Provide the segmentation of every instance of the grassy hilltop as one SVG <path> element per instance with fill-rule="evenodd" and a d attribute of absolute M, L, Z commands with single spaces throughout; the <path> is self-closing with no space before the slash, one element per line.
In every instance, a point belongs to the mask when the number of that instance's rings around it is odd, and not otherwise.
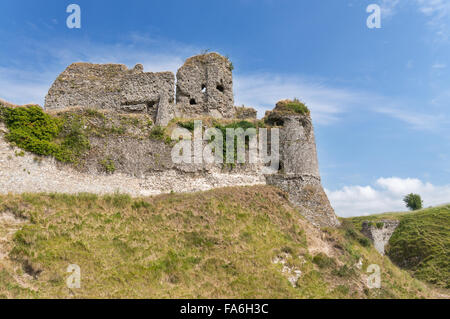
<path fill-rule="evenodd" d="M 145 198 L 133 198 L 119 194 L 100 197 L 92 194 L 68 195 L 46 194 L 0 195 L 0 262 L 0 297 L 7 298 L 104 298 L 314 298 L 423 298 L 441 296 L 396 266 L 386 257 L 380 256 L 369 242 L 347 221 L 341 229 L 317 229 L 310 225 L 291 205 L 282 191 L 270 186 L 226 188 L 192 194 L 171 194 Z M 377 263 L 381 269 L 382 287 L 378 289 L 367 289 L 367 266 Z M 81 268 L 81 289 L 69 289 L 66 285 L 68 264 L 78 264 Z"/>
<path fill-rule="evenodd" d="M 384 219 L 392 219 L 399 220 L 400 224 L 393 234 L 391 238 L 386 252 L 392 261 L 401 267 L 410 270 L 415 277 L 421 280 L 446 288 L 450 288 L 450 205 L 444 205 L 444 206 L 429 208 L 414 212 L 402 213 L 389 213 L 364 217 L 358 217 L 347 219 L 360 230 L 362 221 L 367 220 L 375 222 Z"/>

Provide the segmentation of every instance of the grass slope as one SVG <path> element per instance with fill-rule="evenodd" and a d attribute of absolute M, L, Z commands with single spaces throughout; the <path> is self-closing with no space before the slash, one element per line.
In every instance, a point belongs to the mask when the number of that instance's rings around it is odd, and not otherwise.
<path fill-rule="evenodd" d="M 413 273 L 415 277 L 420 279 L 445 288 L 450 288 L 450 205 L 437 207 L 429 208 L 414 212 L 404 213 L 391 213 L 362 217 L 358 217 L 349 219 L 359 230 L 363 220 L 368 220 L 375 221 L 383 219 L 396 219 L 401 221 L 391 238 L 387 250 L 387 254 L 395 263 L 401 267 L 409 270 Z"/>
<path fill-rule="evenodd" d="M 388 258 L 380 256 L 371 245 L 361 241 L 349 222 L 341 229 L 316 229 L 300 216 L 287 200 L 284 192 L 269 186 L 226 188 L 192 194 L 171 194 L 145 198 L 133 198 L 119 194 L 99 197 L 91 194 L 69 195 L 48 194 L 0 195 L 0 215 L 11 215 L 20 220 L 27 219 L 8 243 L 8 256 L 0 260 L 0 297 L 7 298 L 202 298 L 415 298 L 435 296 L 429 288 L 392 264 Z M 366 289 L 367 275 L 366 270 L 369 264 L 379 264 L 382 275 L 382 289 Z M 67 268 L 70 263 L 81 266 L 81 289 L 66 288 Z M 289 281 L 295 269 L 302 271 L 294 288 Z M 0 222 L 0 234 L 7 231 L 7 225 Z M 284 265 L 273 261 L 277 259 L 284 259 Z M 354 266 L 360 261 L 361 267 Z"/>

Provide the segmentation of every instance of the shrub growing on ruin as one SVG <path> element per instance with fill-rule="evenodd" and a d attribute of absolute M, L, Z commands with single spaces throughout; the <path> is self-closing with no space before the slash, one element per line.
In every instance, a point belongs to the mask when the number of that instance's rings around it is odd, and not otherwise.
<path fill-rule="evenodd" d="M 239 121 L 224 125 L 217 123 L 213 126 L 218 129 L 222 132 L 223 140 L 223 157 L 225 160 L 227 153 L 226 131 L 229 128 L 235 129 L 242 128 L 244 131 L 250 128 L 256 128 L 255 124 L 252 123 L 248 121 L 242 120 L 243 121 Z M 237 157 L 237 138 L 235 135 L 234 140 L 234 158 L 236 161 Z M 249 138 L 247 135 L 245 138 L 245 144 L 246 150 L 249 146 Z"/>
<path fill-rule="evenodd" d="M 163 142 L 170 143 L 171 141 L 170 137 L 166 135 L 166 131 L 164 127 L 159 126 L 155 126 L 150 132 L 149 136 L 151 139 L 165 141 Z"/>
<path fill-rule="evenodd" d="M 84 132 L 83 125 L 80 118 L 60 118 L 52 116 L 46 113 L 37 105 L 11 108 L 7 107 L 1 109 L 1 118 L 5 123 L 9 131 L 5 136 L 8 141 L 25 150 L 34 153 L 38 155 L 51 156 L 62 162 L 76 162 L 79 158 L 81 154 L 89 148 L 89 142 Z"/>
<path fill-rule="evenodd" d="M 182 122 L 180 121 L 176 124 L 182 128 L 189 130 L 191 132 L 195 131 L 194 130 L 194 121 Z"/>
<path fill-rule="evenodd" d="M 100 164 L 105 172 L 109 174 L 113 174 L 115 171 L 116 170 L 115 165 L 113 160 L 109 158 L 108 158 L 100 161 Z"/>
<path fill-rule="evenodd" d="M 309 114 L 310 112 L 309 108 L 302 102 L 299 99 L 295 98 L 292 100 L 287 100 L 279 101 L 276 106 L 276 111 L 281 112 L 299 114 L 303 115 L 305 114 Z"/>

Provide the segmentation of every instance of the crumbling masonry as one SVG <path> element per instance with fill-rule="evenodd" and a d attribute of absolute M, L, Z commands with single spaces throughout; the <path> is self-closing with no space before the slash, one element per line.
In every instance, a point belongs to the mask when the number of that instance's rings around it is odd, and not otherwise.
<path fill-rule="evenodd" d="M 45 109 L 55 109 L 76 106 L 103 109 L 113 109 L 119 112 L 141 113 L 146 112 L 152 115 L 156 125 L 165 126 L 175 117 L 194 118 L 204 116 L 209 116 L 217 118 L 232 118 L 235 114 L 231 65 L 228 59 L 216 53 L 190 57 L 177 73 L 176 94 L 176 104 L 174 99 L 175 85 L 175 76 L 170 72 L 151 73 L 143 71 L 143 66 L 139 64 L 130 70 L 125 65 L 109 64 L 73 63 L 55 80 L 45 99 Z"/>
<path fill-rule="evenodd" d="M 246 108 L 238 108 L 234 106 L 233 91 L 232 66 L 228 59 L 216 53 L 209 53 L 189 58 L 178 71 L 176 77 L 170 72 L 152 73 L 143 71 L 142 65 L 136 65 L 131 71 L 125 65 L 77 63 L 70 65 L 55 81 L 49 91 L 45 101 L 45 108 L 49 110 L 76 106 L 97 109 L 112 109 L 121 113 L 146 113 L 150 115 L 157 126 L 166 126 L 174 118 L 195 118 L 208 117 L 229 119 L 251 117 L 256 118 L 256 111 Z M 280 154 L 281 164 L 278 173 L 262 177 L 266 183 L 279 187 L 287 192 L 291 201 L 308 220 L 319 226 L 338 226 L 339 222 L 321 185 L 313 127 L 310 114 L 284 113 L 278 105 L 274 110 L 266 114 L 267 123 L 280 128 Z M 192 168 L 189 173 L 197 170 Z M 201 170 L 206 171 L 204 166 Z"/>

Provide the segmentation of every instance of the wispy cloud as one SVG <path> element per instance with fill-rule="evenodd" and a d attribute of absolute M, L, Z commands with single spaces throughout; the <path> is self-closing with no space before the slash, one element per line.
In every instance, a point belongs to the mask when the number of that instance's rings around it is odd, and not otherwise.
<path fill-rule="evenodd" d="M 138 63 L 144 64 L 144 70 L 149 72 L 170 71 L 175 72 L 183 63 L 186 57 L 199 53 L 200 49 L 187 45 L 179 44 L 172 41 L 164 41 L 160 39 L 153 39 L 144 35 L 133 33 L 122 41 L 115 44 L 94 43 L 88 40 L 79 41 L 61 40 L 45 43 L 27 39 L 28 44 L 27 49 L 32 51 L 35 62 L 33 66 L 29 66 L 21 64 L 4 66 L 0 66 L 0 98 L 16 104 L 36 103 L 43 105 L 45 96 L 56 77 L 70 64 L 76 62 L 109 63 L 119 63 L 132 67 Z M 38 62 L 45 61 L 45 66 Z"/>
<path fill-rule="evenodd" d="M 43 100 L 53 80 L 56 78 L 53 72 L 39 72 L 35 70 L 23 70 L 11 67 L 10 68 L 0 67 L 0 98 L 15 104 L 27 104 L 32 103 L 43 104 Z"/>
<path fill-rule="evenodd" d="M 449 38 L 450 24 L 449 26 L 450 12 L 450 1 L 446 0 L 416 0 L 419 6 L 419 10 L 426 16 L 429 18 L 429 25 L 434 28 L 441 39 L 448 40 Z"/>
<path fill-rule="evenodd" d="M 389 18 L 396 14 L 396 9 L 400 1 L 401 0 L 382 0 L 380 4 L 382 17 L 385 18 Z"/>
<path fill-rule="evenodd" d="M 342 217 L 370 215 L 371 214 L 406 210 L 403 200 L 404 196 L 410 193 L 416 193 L 420 195 L 424 201 L 424 207 L 445 204 L 450 202 L 450 185 L 437 186 L 427 182 L 414 178 L 405 178 L 391 177 L 389 178 L 379 178 L 373 185 L 359 186 L 346 186 L 338 190 L 325 190 L 328 196 L 332 205 L 335 209 L 337 214 Z"/>
<path fill-rule="evenodd" d="M 382 107 L 374 110 L 379 113 L 384 114 L 402 121 L 408 124 L 413 128 L 418 130 L 433 131 L 437 131 L 444 127 L 448 127 L 450 124 L 450 120 L 447 115 L 443 114 L 432 114 L 421 112 L 417 112 L 413 110 L 409 109 L 404 109 L 396 107 Z"/>
<path fill-rule="evenodd" d="M 313 120 L 318 124 L 325 125 L 336 123 L 345 118 L 349 113 L 355 114 L 372 113 L 382 114 L 403 122 L 413 129 L 424 131 L 437 132 L 450 125 L 450 118 L 444 113 L 440 114 L 416 111 L 410 101 L 384 96 L 380 94 L 347 88 L 340 88 L 316 79 L 310 79 L 297 76 L 270 74 L 251 74 L 237 76 L 235 80 L 236 104 L 256 107 L 260 116 L 266 111 L 272 109 L 277 101 L 287 98 L 300 97 L 312 111 Z"/>
<path fill-rule="evenodd" d="M 338 121 L 341 114 L 346 112 L 353 106 L 357 105 L 364 98 L 362 94 L 352 90 L 333 87 L 317 80 L 303 78 L 298 76 L 282 75 L 264 73 L 260 74 L 236 75 L 235 82 L 236 104 L 255 107 L 259 112 L 260 116 L 264 115 L 265 111 L 273 109 L 277 101 L 288 98 L 299 98 L 308 105 L 312 112 L 314 120 L 320 124 L 330 124 Z"/>
<path fill-rule="evenodd" d="M 435 69 L 444 69 L 448 66 L 446 64 L 440 63 L 436 63 L 432 65 L 432 68 Z"/>
<path fill-rule="evenodd" d="M 418 11 L 428 18 L 428 24 L 436 33 L 440 40 L 448 40 L 449 38 L 450 27 L 449 23 L 450 13 L 450 1 L 446 0 L 381 0 L 380 5 L 383 18 L 392 18 L 398 11 L 400 6 L 405 5 L 414 5 Z"/>

